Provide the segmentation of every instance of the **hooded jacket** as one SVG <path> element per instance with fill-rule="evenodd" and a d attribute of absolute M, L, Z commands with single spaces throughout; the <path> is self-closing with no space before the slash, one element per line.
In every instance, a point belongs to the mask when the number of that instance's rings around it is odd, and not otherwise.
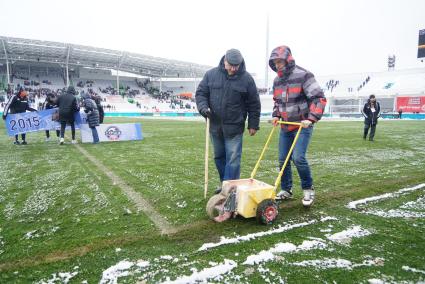
<path fill-rule="evenodd" d="M 57 104 L 59 108 L 59 119 L 61 122 L 65 122 L 69 123 L 74 122 L 74 113 L 79 111 L 79 110 L 75 96 L 75 89 L 71 87 L 69 87 L 67 92 L 63 94 L 58 97 Z"/>
<path fill-rule="evenodd" d="M 208 108 L 211 110 L 210 129 L 210 133 L 223 133 L 224 137 L 232 137 L 244 133 L 245 123 L 248 116 L 248 129 L 259 129 L 259 124 L 261 109 L 261 105 L 255 82 L 251 75 L 246 70 L 245 63 L 243 60 L 237 72 L 230 77 L 224 67 L 224 57 L 223 55 L 218 66 L 206 72 L 202 80 L 198 86 L 195 97 L 198 110 L 200 113 Z"/>
<path fill-rule="evenodd" d="M 288 46 L 279 46 L 272 51 L 269 61 L 269 65 L 273 71 L 277 72 L 278 76 L 274 79 L 273 88 L 273 94 L 274 106 L 272 116 L 280 118 L 284 121 L 293 122 L 299 122 L 303 120 L 309 120 L 314 123 L 320 120 L 323 114 L 326 104 L 326 99 L 321 88 L 315 79 L 313 74 L 305 69 L 297 66 Z M 273 60 L 279 58 L 285 60 L 286 64 L 283 70 L 277 70 Z M 282 124 L 281 127 L 288 131 L 296 130 L 299 126 L 286 125 Z"/>
<path fill-rule="evenodd" d="M 87 113 L 87 122 L 90 128 L 94 127 L 99 126 L 99 114 L 98 109 L 96 103 L 89 97 L 91 96 L 87 94 L 83 96 L 83 102 L 84 112 Z"/>

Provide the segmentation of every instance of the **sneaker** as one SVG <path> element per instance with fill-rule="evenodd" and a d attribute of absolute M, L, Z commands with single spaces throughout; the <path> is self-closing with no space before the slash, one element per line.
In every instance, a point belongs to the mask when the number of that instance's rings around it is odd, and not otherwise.
<path fill-rule="evenodd" d="M 16 140 L 16 142 L 15 140 L 13 144 L 16 145 L 20 145 L 20 142 Z"/>
<path fill-rule="evenodd" d="M 27 145 L 27 142 L 26 141 L 22 141 L 21 144 L 22 145 Z"/>
<path fill-rule="evenodd" d="M 313 188 L 309 189 L 305 189 L 303 190 L 304 194 L 304 196 L 302 200 L 302 204 L 306 207 L 310 207 L 313 204 L 315 196 L 315 192 Z"/>
<path fill-rule="evenodd" d="M 71 143 L 73 144 L 77 144 L 77 141 L 76 140 L 72 140 Z"/>
<path fill-rule="evenodd" d="M 45 140 L 45 142 L 50 142 L 50 137 L 47 137 Z"/>
<path fill-rule="evenodd" d="M 60 138 L 59 144 L 62 145 L 64 144 L 64 138 Z"/>
<path fill-rule="evenodd" d="M 292 192 L 290 189 L 289 191 L 285 190 L 281 190 L 276 196 L 276 199 L 281 200 L 286 200 L 294 198 L 292 196 Z"/>
<path fill-rule="evenodd" d="M 217 187 L 217 188 L 214 192 L 214 194 L 220 194 L 222 190 L 222 187 Z"/>

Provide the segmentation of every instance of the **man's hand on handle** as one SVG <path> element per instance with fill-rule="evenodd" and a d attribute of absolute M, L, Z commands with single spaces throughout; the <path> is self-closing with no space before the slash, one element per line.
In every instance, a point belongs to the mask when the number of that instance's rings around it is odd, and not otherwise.
<path fill-rule="evenodd" d="M 308 120 L 303 120 L 301 121 L 301 125 L 303 128 L 307 128 L 311 126 L 312 125 L 312 121 Z"/>

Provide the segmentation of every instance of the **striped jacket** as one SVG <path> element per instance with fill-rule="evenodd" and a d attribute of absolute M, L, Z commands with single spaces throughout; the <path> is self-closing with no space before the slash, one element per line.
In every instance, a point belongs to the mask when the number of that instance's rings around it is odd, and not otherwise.
<path fill-rule="evenodd" d="M 274 106 L 272 116 L 280 118 L 285 121 L 292 122 L 299 122 L 303 120 L 309 120 L 313 122 L 319 121 L 323 114 L 326 103 L 326 99 L 322 90 L 316 81 L 312 73 L 296 65 L 289 48 L 285 46 L 281 46 L 274 49 L 270 57 L 269 64 L 272 69 L 279 74 L 275 79 L 273 85 L 273 92 Z M 286 67 L 282 70 L 277 70 L 273 61 L 273 60 L 279 58 L 286 60 Z M 282 128 L 289 131 L 297 129 L 297 126 L 290 126 L 282 124 Z"/>

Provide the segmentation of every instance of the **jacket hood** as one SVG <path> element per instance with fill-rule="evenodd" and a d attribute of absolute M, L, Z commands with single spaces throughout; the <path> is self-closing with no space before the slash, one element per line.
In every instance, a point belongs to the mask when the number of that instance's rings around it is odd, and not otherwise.
<path fill-rule="evenodd" d="M 244 74 L 242 73 L 246 72 L 246 68 L 244 58 L 242 62 L 240 65 L 238 70 L 235 74 L 234 76 L 237 75 Z M 224 60 L 225 56 L 223 56 L 220 61 L 219 66 L 218 66 L 221 71 L 227 74 L 227 72 L 224 66 Z"/>
<path fill-rule="evenodd" d="M 290 48 L 287 46 L 281 45 L 283 46 L 276 47 L 271 53 L 269 60 L 269 65 L 273 71 L 277 72 L 279 77 L 283 77 L 285 75 L 289 75 L 295 67 L 295 61 L 292 55 Z M 278 71 L 273 61 L 273 60 L 277 59 L 281 59 L 285 60 L 287 64 L 285 65 L 284 70 L 280 71 Z"/>

